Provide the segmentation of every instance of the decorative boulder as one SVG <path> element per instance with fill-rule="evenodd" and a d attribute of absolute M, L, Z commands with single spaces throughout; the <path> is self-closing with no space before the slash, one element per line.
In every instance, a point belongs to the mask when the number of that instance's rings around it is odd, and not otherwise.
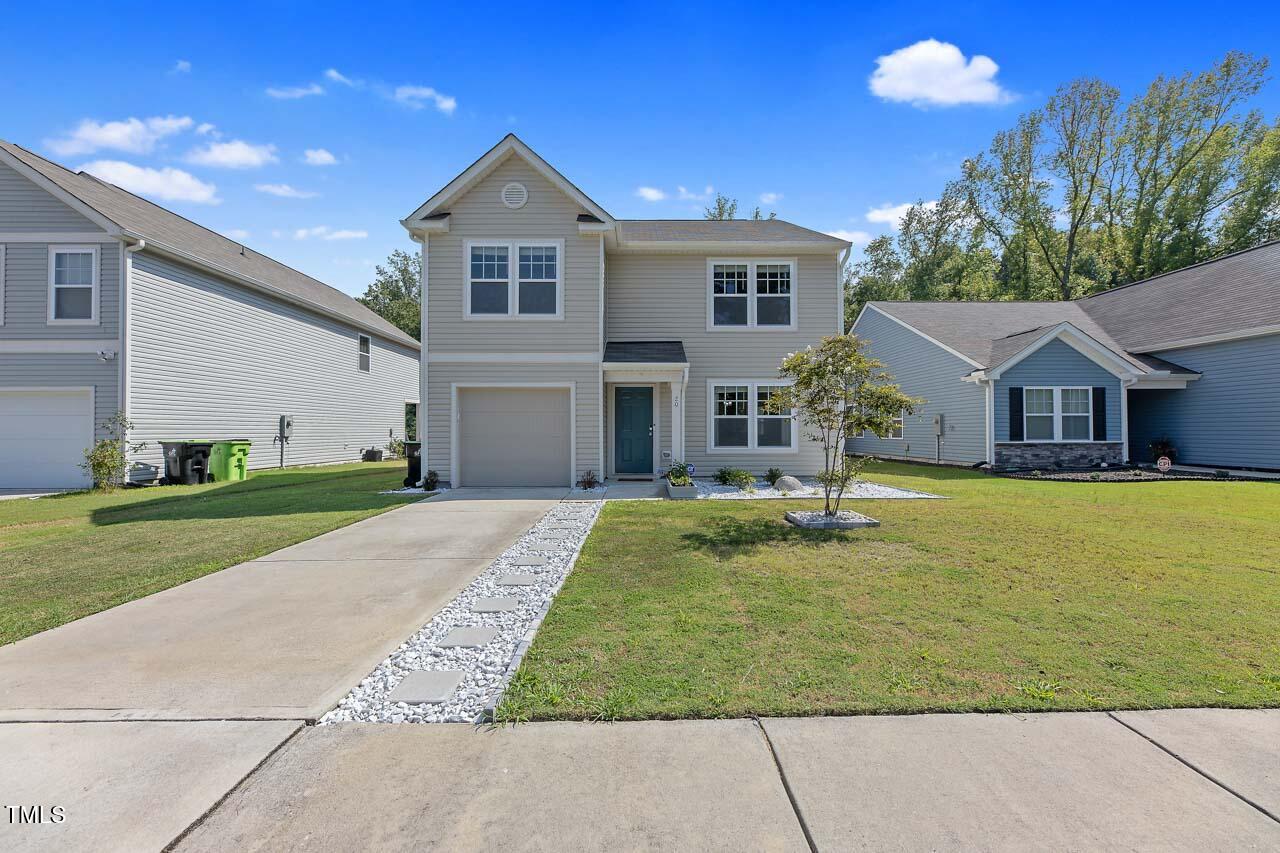
<path fill-rule="evenodd" d="M 806 488 L 797 478 L 789 475 L 785 475 L 777 480 L 774 484 L 775 489 L 782 492 L 793 492 L 802 491 Z"/>

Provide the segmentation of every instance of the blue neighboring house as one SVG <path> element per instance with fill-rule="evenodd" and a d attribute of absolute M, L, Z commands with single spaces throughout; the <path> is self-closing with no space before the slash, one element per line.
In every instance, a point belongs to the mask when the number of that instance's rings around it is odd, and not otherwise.
<path fill-rule="evenodd" d="M 1003 469 L 1088 466 L 1151 461 L 1150 443 L 1166 437 L 1176 448 L 1178 465 L 1280 471 L 1280 241 L 1276 241 L 1078 300 L 1054 302 L 870 302 L 861 312 L 851 330 L 868 341 L 868 353 L 882 361 L 905 391 L 928 401 L 884 439 L 868 434 L 850 439 L 848 451 L 884 457 L 990 466 Z"/>

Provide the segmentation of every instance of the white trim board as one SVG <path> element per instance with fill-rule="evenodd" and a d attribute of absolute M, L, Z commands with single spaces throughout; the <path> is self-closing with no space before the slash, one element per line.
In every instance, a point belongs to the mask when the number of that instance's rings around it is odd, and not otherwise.
<path fill-rule="evenodd" d="M 457 352 L 427 352 L 425 360 L 429 363 L 580 363 L 595 364 L 601 362 L 601 354 L 597 352 L 486 352 L 463 353 Z"/>
<path fill-rule="evenodd" d="M 509 389 L 526 389 L 535 388 L 568 390 L 570 407 L 569 418 L 570 440 L 569 465 L 569 487 L 572 488 L 577 483 L 576 466 L 577 434 L 576 405 L 576 382 L 455 382 L 450 384 L 450 411 L 449 415 L 450 457 L 449 479 L 451 486 L 456 488 L 466 484 L 461 482 L 459 425 L 460 421 L 460 412 L 458 404 L 458 391 L 472 388 Z"/>
<path fill-rule="evenodd" d="M 463 318 L 468 321 L 564 321 L 565 275 L 565 240 L 558 238 L 527 238 L 495 237 L 484 239 L 473 239 L 464 241 L 462 258 L 463 282 Z M 549 247 L 556 248 L 556 277 L 553 282 L 556 289 L 556 309 L 554 313 L 523 313 L 519 311 L 519 253 L 522 248 Z M 507 291 L 507 312 L 503 314 L 495 313 L 473 313 L 471 306 L 473 283 L 499 283 L 498 279 L 483 279 L 473 280 L 471 274 L 471 251 L 477 247 L 504 247 L 508 250 L 506 283 Z M 530 283 L 553 283 L 546 279 L 531 279 Z"/>
<path fill-rule="evenodd" d="M 0 353 L 7 354 L 97 354 L 103 352 L 117 353 L 120 347 L 120 341 L 116 339 L 8 339 L 0 340 Z"/>
<path fill-rule="evenodd" d="M 706 332 L 793 332 L 797 330 L 799 311 L 798 299 L 799 291 L 799 276 L 798 259 L 794 257 L 762 257 L 745 256 L 741 257 L 708 257 L 706 263 Z M 785 325 L 757 325 L 757 302 L 761 295 L 756 292 L 756 268 L 760 265 L 788 265 L 790 272 L 789 323 Z M 714 320 L 714 301 L 718 296 L 713 293 L 714 283 L 714 268 L 718 265 L 738 265 L 747 267 L 746 293 L 741 296 L 731 296 L 719 295 L 720 298 L 743 298 L 747 306 L 747 323 L 743 325 L 715 325 Z M 763 294 L 767 299 L 771 294 Z"/>
<path fill-rule="evenodd" d="M 119 237 L 100 232 L 0 232 L 0 243 L 114 243 L 119 241 Z"/>
<path fill-rule="evenodd" d="M 100 325 L 101 275 L 101 253 L 99 244 L 52 244 L 47 247 L 47 262 L 46 325 L 62 325 L 73 326 Z M 60 254 L 89 254 L 92 258 L 92 278 L 90 285 L 55 285 L 56 265 L 56 257 Z M 55 317 L 56 291 L 58 287 L 82 289 L 87 286 L 91 292 L 90 302 L 91 314 L 89 318 L 62 319 Z"/>
<path fill-rule="evenodd" d="M 986 370 L 986 379 L 996 380 L 1009 370 L 1055 340 L 1061 340 L 1110 373 L 1122 379 L 1132 379 L 1140 374 L 1140 369 L 1067 321 L 1058 324 L 1035 341 L 992 369 Z"/>

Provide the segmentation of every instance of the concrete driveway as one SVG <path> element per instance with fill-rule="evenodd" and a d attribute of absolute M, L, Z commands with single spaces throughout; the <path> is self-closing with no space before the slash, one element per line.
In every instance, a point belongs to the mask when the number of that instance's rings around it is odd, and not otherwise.
<path fill-rule="evenodd" d="M 315 720 L 559 500 L 551 494 L 460 495 L 412 504 L 245 563 L 68 624 L 0 648 L 0 721 L 271 719 Z"/>

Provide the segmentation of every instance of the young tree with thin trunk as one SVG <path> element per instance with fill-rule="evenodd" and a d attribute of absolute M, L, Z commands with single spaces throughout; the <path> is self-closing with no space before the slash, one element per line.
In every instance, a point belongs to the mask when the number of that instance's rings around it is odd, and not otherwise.
<path fill-rule="evenodd" d="M 795 409 L 806 438 L 822 443 L 824 459 L 823 472 L 817 477 L 824 490 L 824 514 L 836 517 L 845 491 L 861 472 L 870 458 L 845 454 L 846 440 L 867 430 L 882 438 L 889 435 L 897 419 L 913 412 L 925 401 L 903 394 L 881 363 L 863 353 L 866 342 L 851 334 L 824 337 L 819 345 L 788 355 L 781 364 L 780 376 L 791 381 L 769 398 L 769 411 L 781 412 Z"/>

